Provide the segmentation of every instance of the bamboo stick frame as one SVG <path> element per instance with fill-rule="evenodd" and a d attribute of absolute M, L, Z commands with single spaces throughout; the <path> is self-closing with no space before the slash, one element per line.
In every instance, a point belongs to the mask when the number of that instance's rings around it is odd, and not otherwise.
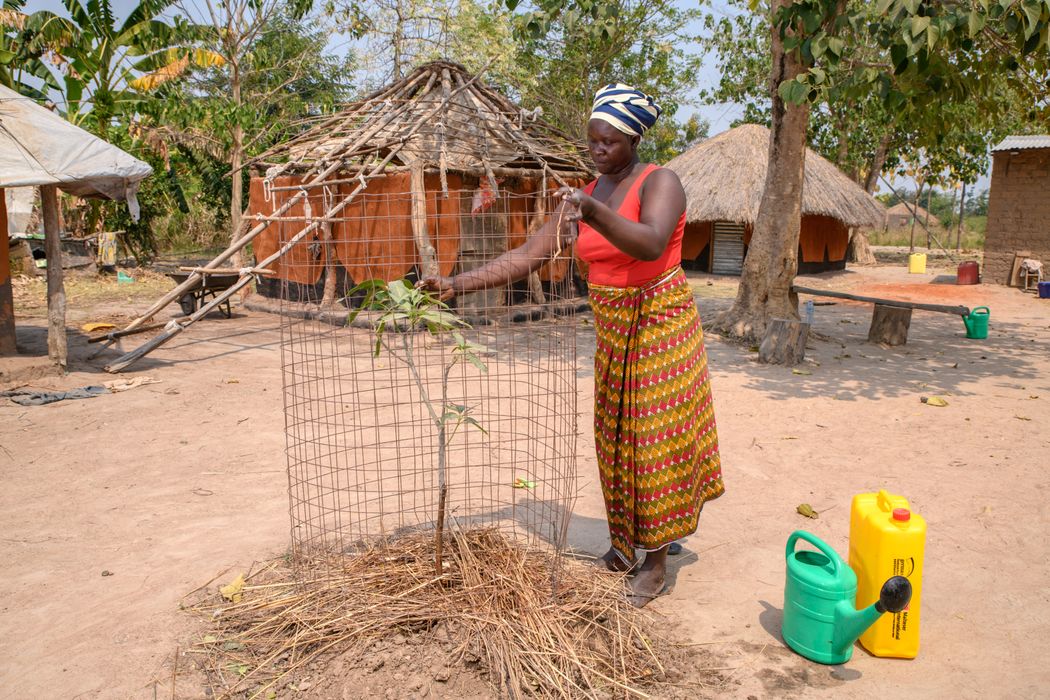
<path fill-rule="evenodd" d="M 189 316 L 184 323 L 170 322 L 161 334 L 105 366 L 107 372 L 118 373 L 176 336 L 187 327 L 205 316 L 255 279 L 251 273 L 240 277 L 237 282 Z M 399 146 L 393 149 L 366 175 L 362 174 L 360 184 L 348 195 L 324 214 L 324 219 L 333 219 L 367 187 L 368 181 L 385 174 L 386 167 L 412 135 L 437 114 L 459 93 L 465 91 L 484 74 L 485 67 L 439 102 L 403 135 Z M 201 279 L 201 273 L 191 273 L 190 277 L 152 306 L 151 310 L 131 323 L 124 331 L 133 330 L 149 319 L 158 311 L 173 300 L 180 297 Z M 287 253 L 293 246 L 322 225 L 322 221 L 316 219 L 301 230 L 265 260 L 258 263 L 255 267 L 266 268 Z M 260 223 L 238 241 L 239 245 L 233 244 L 204 268 L 209 269 L 219 266 L 271 224 L 268 220 Z M 315 178 L 316 182 L 338 171 L 343 164 L 341 159 L 336 161 Z M 293 204 L 306 196 L 305 190 L 289 199 L 274 215 L 286 212 Z M 374 126 L 367 131 L 374 134 L 380 126 Z"/>

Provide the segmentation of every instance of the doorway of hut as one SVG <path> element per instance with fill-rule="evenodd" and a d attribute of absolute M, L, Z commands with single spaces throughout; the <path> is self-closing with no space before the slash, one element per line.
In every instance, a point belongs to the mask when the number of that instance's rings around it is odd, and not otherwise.
<path fill-rule="evenodd" d="M 747 246 L 745 240 L 745 224 L 737 222 L 720 222 L 713 223 L 710 270 L 713 274 L 738 276 L 742 273 L 743 262 L 747 252 Z"/>

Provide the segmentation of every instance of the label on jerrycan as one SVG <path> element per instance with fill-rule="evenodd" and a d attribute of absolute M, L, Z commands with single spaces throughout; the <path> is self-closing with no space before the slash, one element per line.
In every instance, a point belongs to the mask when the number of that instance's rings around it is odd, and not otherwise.
<path fill-rule="evenodd" d="M 913 596 L 909 606 L 899 613 L 882 615 L 860 638 L 861 644 L 875 656 L 913 658 L 917 655 L 919 646 L 919 612 L 921 603 L 922 571 L 926 526 L 924 519 L 911 511 L 905 498 L 882 491 L 876 493 L 860 494 L 854 497 L 851 509 L 849 564 L 858 577 L 856 605 L 860 609 L 877 601 L 883 582 L 895 575 L 907 577 L 913 588 Z"/>

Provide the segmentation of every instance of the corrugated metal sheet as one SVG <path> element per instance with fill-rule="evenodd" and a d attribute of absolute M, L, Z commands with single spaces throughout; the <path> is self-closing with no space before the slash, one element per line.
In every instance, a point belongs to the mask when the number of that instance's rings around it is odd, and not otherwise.
<path fill-rule="evenodd" d="M 712 270 L 713 274 L 741 275 L 744 256 L 744 227 L 743 223 L 715 222 L 714 226 L 712 260 Z"/>
<path fill-rule="evenodd" d="M 1050 148 L 1050 135 L 1012 135 L 1007 137 L 1000 143 L 991 149 L 993 152 L 1013 150 Z"/>

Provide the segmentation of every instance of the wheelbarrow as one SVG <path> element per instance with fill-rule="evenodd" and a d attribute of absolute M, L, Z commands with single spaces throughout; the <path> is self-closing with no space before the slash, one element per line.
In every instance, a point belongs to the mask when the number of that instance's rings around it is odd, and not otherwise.
<path fill-rule="evenodd" d="M 188 316 L 192 314 L 205 304 L 208 297 L 216 297 L 236 283 L 240 277 L 238 273 L 220 272 L 206 274 L 189 290 L 179 299 L 179 304 L 183 313 Z M 183 283 L 194 273 L 190 271 L 170 271 L 165 274 L 179 284 Z M 227 318 L 231 318 L 232 312 L 229 299 L 218 306 L 219 311 Z"/>

